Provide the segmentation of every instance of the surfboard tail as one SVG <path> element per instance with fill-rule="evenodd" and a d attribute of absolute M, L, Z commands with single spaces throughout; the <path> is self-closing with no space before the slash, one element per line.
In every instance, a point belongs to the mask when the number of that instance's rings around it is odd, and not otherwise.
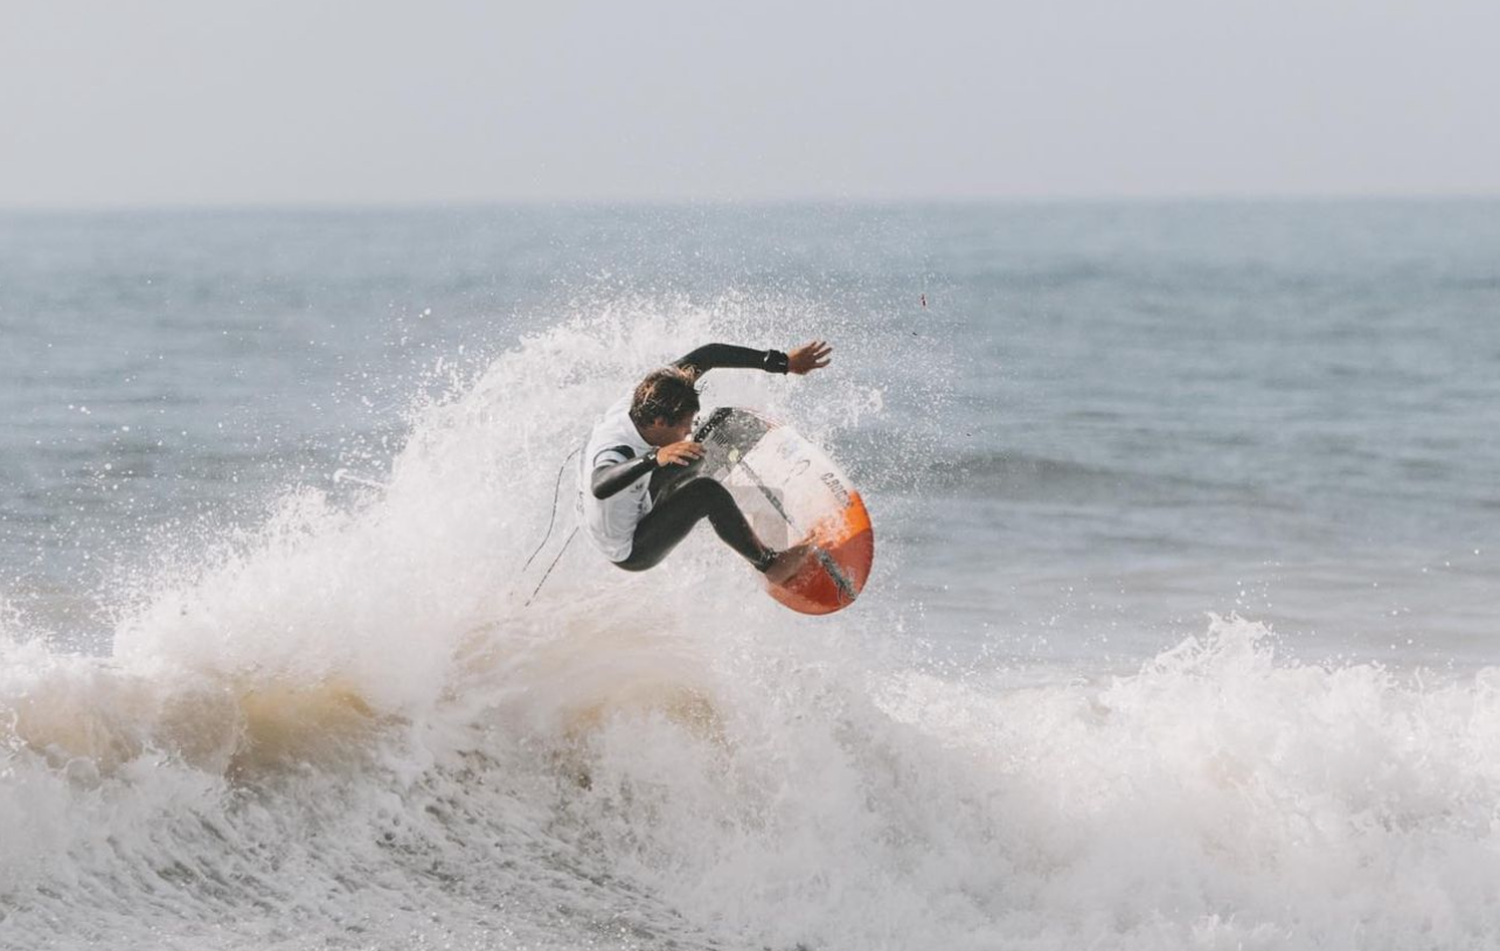
<path fill-rule="evenodd" d="M 832 613 L 852 603 L 863 589 L 873 564 L 874 536 L 868 513 L 857 492 L 851 492 L 849 505 L 838 516 L 824 519 L 807 538 L 812 547 L 795 570 L 778 582 L 767 582 L 768 592 L 780 603 L 802 613 L 817 615 Z"/>

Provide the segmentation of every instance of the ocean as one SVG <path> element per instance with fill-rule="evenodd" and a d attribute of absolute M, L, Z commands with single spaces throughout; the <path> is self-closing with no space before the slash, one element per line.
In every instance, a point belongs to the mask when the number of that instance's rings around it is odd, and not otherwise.
<path fill-rule="evenodd" d="M 590 206 L 0 213 L 0 948 L 227 949 L 1396 949 L 1500 946 L 1500 201 L 1388 201 Z M 704 404 L 755 406 L 823 444 L 861 489 L 876 527 L 875 569 L 859 601 L 829 618 L 796 615 L 761 594 L 755 574 L 701 527 L 656 571 L 627 575 L 574 540 L 570 457 L 599 413 L 650 369 L 712 340 L 785 350 L 814 338 L 833 343 L 832 366 L 802 378 L 721 369 L 705 378 Z"/>

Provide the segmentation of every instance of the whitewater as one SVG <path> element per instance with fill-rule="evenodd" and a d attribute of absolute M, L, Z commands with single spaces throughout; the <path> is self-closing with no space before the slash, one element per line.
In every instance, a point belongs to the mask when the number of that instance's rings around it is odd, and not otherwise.
<path fill-rule="evenodd" d="M 1473 642 L 1493 630 L 1482 600 L 1473 626 L 1460 606 L 1442 623 L 1465 630 L 1463 663 L 1433 663 L 1429 653 L 1353 649 L 1338 637 L 1306 646 L 1263 596 L 1204 597 L 1162 581 L 1163 599 L 1202 603 L 1168 634 L 1110 606 L 1073 632 L 1057 622 L 966 624 L 964 573 L 1008 557 L 934 515 L 962 505 L 977 463 L 940 464 L 987 411 L 967 406 L 963 346 L 936 343 L 885 376 L 869 370 L 910 336 L 909 319 L 871 325 L 805 292 L 719 296 L 617 293 L 532 321 L 514 340 L 466 361 L 444 352 L 403 396 L 387 457 L 332 452 L 307 473 L 285 468 L 250 514 L 169 520 L 141 530 L 144 555 L 107 582 L 104 647 L 92 650 L 32 599 L 11 595 L 0 610 L 0 948 L 1069 949 L 1497 948 L 1500 940 L 1500 671 Z M 704 405 L 756 405 L 832 447 L 864 490 L 877 530 L 876 564 L 865 598 L 830 618 L 797 617 L 761 594 L 754 574 L 703 530 L 654 572 L 620 573 L 574 540 L 567 460 L 597 414 L 647 369 L 709 339 L 770 345 L 818 334 L 840 346 L 825 380 L 718 371 L 707 379 Z M 1044 478 L 1092 498 L 1098 488 L 1083 470 Z M 1058 570 L 1031 551 L 1032 582 Z M 950 592 L 929 564 L 954 561 Z M 1142 541 L 1139 578 L 1156 565 Z M 1492 584 L 1478 568 L 1460 584 Z"/>

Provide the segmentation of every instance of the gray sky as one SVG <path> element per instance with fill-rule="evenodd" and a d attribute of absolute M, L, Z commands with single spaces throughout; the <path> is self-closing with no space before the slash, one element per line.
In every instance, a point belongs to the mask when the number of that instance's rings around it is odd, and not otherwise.
<path fill-rule="evenodd" d="M 1037 0 L 1033 2 L 563 2 L 331 0 L 0 0 L 0 207 L 472 201 L 476 200 L 841 199 L 1500 194 L 1500 3 L 1495 0 Z"/>

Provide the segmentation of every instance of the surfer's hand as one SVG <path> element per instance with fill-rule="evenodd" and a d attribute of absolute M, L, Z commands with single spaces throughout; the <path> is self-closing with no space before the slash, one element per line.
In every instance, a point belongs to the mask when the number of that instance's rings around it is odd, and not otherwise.
<path fill-rule="evenodd" d="M 661 447 L 655 452 L 658 467 L 664 467 L 670 464 L 685 466 L 702 457 L 704 453 L 704 448 L 702 444 L 689 440 L 685 440 Z"/>
<path fill-rule="evenodd" d="M 827 367 L 832 349 L 825 341 L 812 341 L 788 352 L 788 364 L 787 373 L 792 374 L 803 375 L 815 369 Z"/>

